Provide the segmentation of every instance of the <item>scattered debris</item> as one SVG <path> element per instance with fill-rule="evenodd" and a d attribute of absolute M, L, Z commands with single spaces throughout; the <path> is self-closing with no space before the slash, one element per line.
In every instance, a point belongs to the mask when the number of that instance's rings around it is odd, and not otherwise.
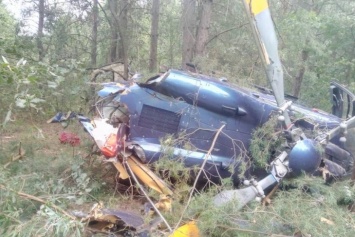
<path fill-rule="evenodd" d="M 200 232 L 195 222 L 196 221 L 191 221 L 181 226 L 174 231 L 169 237 L 201 237 Z"/>
<path fill-rule="evenodd" d="M 103 203 L 96 203 L 92 208 L 90 212 L 86 214 L 81 211 L 72 211 L 71 214 L 78 218 L 80 218 L 82 222 L 87 223 L 88 230 L 94 233 L 98 232 L 100 233 L 125 234 L 131 236 L 136 236 L 141 237 L 150 236 L 149 234 L 159 225 L 163 222 L 159 217 L 154 219 L 148 223 L 145 223 L 143 218 L 141 216 L 129 211 L 123 210 L 116 210 L 104 208 Z M 199 237 L 200 233 L 195 221 L 190 221 L 185 224 L 179 227 L 173 232 L 171 229 L 169 237 Z"/>
<path fill-rule="evenodd" d="M 144 225 L 144 221 L 141 216 L 131 212 L 125 211 L 108 209 L 104 208 L 103 203 L 95 204 L 88 215 L 84 217 L 78 216 L 82 218 L 82 221 L 87 223 L 89 230 L 93 231 L 93 232 L 97 231 L 101 232 L 112 233 L 135 232 Z"/>
<path fill-rule="evenodd" d="M 326 218 L 322 217 L 321 216 L 320 221 L 325 223 L 329 225 L 334 225 L 334 222 Z"/>
<path fill-rule="evenodd" d="M 80 139 L 76 134 L 68 132 L 61 132 L 59 135 L 59 139 L 62 144 L 69 144 L 74 147 L 75 146 L 81 145 L 80 144 Z"/>
<path fill-rule="evenodd" d="M 47 119 L 47 123 L 59 123 L 76 117 L 76 114 L 74 112 L 70 111 L 66 113 L 60 112 L 59 112 L 54 116 L 48 120 Z"/>

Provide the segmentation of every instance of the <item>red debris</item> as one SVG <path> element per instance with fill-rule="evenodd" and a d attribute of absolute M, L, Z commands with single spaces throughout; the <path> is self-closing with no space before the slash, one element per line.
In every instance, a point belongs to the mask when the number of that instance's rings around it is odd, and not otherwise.
<path fill-rule="evenodd" d="M 76 146 L 80 145 L 80 139 L 76 134 L 68 132 L 63 132 L 59 134 L 59 139 L 62 144 L 70 144 L 72 146 Z"/>

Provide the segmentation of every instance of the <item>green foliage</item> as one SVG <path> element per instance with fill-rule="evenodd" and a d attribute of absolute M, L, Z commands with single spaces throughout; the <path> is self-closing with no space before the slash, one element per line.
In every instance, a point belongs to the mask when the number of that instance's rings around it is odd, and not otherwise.
<path fill-rule="evenodd" d="M 160 1 L 162 5 L 161 6 L 161 11 L 159 33 L 158 59 L 158 64 L 161 66 L 166 66 L 170 68 L 180 68 L 181 64 L 181 34 L 180 30 L 181 25 L 180 20 L 180 1 Z M 147 54 L 148 57 L 148 51 Z"/>
<path fill-rule="evenodd" d="M 69 219 L 69 218 L 45 205 L 41 205 L 39 210 L 36 215 L 26 222 L 21 222 L 17 225 L 11 225 L 7 228 L 2 230 L 2 236 L 7 237 L 37 236 L 73 236 L 78 237 L 83 236 L 82 231 L 85 225 L 79 221 Z"/>
<path fill-rule="evenodd" d="M 291 5 L 283 4 L 279 1 L 275 0 L 270 6 L 279 34 L 281 52 L 281 56 L 284 66 L 285 72 L 285 84 L 290 92 L 292 85 L 292 81 L 297 76 L 302 65 L 306 68 L 302 85 L 300 97 L 303 101 L 312 106 L 315 106 L 326 111 L 330 111 L 329 88 L 329 81 L 335 80 L 348 85 L 353 81 L 355 71 L 354 56 L 353 50 L 355 46 L 354 41 L 353 29 L 354 23 L 354 15 L 349 13 L 354 6 L 354 2 L 350 1 L 344 1 L 335 5 L 326 1 L 318 1 L 312 5 L 309 1 L 303 0 L 295 1 L 295 4 Z M 307 51 L 309 56 L 305 63 L 302 61 L 301 54 L 303 50 Z"/>
<path fill-rule="evenodd" d="M 256 167 L 262 168 L 266 168 L 270 161 L 273 155 L 278 152 L 282 144 L 283 139 L 279 131 L 277 131 L 277 127 L 280 126 L 277 119 L 277 116 L 274 116 L 268 120 L 262 127 L 256 128 L 252 135 L 250 146 L 250 151 L 253 161 Z"/>
<path fill-rule="evenodd" d="M 97 193 L 102 184 L 94 180 L 95 176 L 80 156 L 80 152 L 69 146 L 59 144 L 56 133 L 54 138 L 47 134 L 45 139 L 36 137 L 31 127 L 21 126 L 17 120 L 17 125 L 10 124 L 6 132 L 10 134 L 17 134 L 18 138 L 22 140 L 22 148 L 25 152 L 25 156 L 19 160 L 11 162 L 11 157 L 18 153 L 19 143 L 15 141 L 11 142 L 5 142 L 1 136 L 0 143 L 0 236 L 83 236 L 83 232 L 84 224 L 77 220 L 73 220 L 63 213 L 54 207 L 54 205 L 66 210 L 70 206 L 78 206 L 84 203 L 93 203 L 92 194 Z M 38 202 L 25 195 L 31 195 L 39 198 L 45 201 L 45 203 Z M 4 165 L 10 162 L 5 169 Z M 19 192 L 26 194 L 21 196 Z M 16 133 L 16 129 L 20 128 Z"/>
<path fill-rule="evenodd" d="M 3 119 L 3 125 L 10 121 L 13 115 L 21 111 L 29 113 L 31 118 L 32 114 L 41 112 L 51 114 L 61 111 L 79 111 L 82 109 L 80 103 L 81 102 L 80 94 L 84 93 L 85 88 L 83 88 L 84 80 L 74 80 L 81 77 L 83 72 L 81 63 L 73 60 L 69 66 L 51 65 L 44 63 L 31 63 L 23 59 L 13 63 L 9 61 L 3 56 L 3 62 L 0 66 L 0 91 L 3 95 L 0 99 L 1 104 L 5 106 L 0 108 L 0 118 Z"/>
<path fill-rule="evenodd" d="M 190 205 L 186 214 L 186 219 L 197 219 L 197 223 L 203 236 L 262 236 L 283 235 L 292 236 L 297 233 L 304 235 L 319 236 L 338 236 L 353 235 L 355 232 L 354 226 L 355 220 L 352 214 L 347 210 L 347 206 L 354 203 L 355 197 L 355 192 L 354 187 L 349 186 L 349 181 L 342 181 L 331 186 L 325 185 L 323 179 L 306 176 L 289 181 L 284 184 L 292 188 L 288 190 L 278 190 L 273 198 L 271 206 L 262 206 L 257 202 L 252 202 L 241 210 L 235 209 L 238 207 L 232 203 L 228 203 L 225 207 L 217 208 L 211 204 L 216 191 L 212 189 L 210 191 L 202 193 L 194 197 Z"/>
<path fill-rule="evenodd" d="M 350 1 L 346 1 L 336 4 L 326 1 L 319 1 L 315 3 L 305 0 L 298 0 L 288 4 L 278 0 L 272 0 L 270 6 L 279 38 L 279 45 L 281 58 L 284 65 L 286 90 L 290 93 L 294 79 L 298 74 L 303 64 L 306 68 L 300 98 L 308 104 L 315 105 L 324 110 L 329 110 L 328 87 L 330 80 L 334 79 L 349 85 L 353 80 L 355 71 L 353 29 L 354 21 L 352 11 L 354 3 Z M 237 81 L 242 84 L 247 85 L 253 84 L 268 85 L 252 36 L 241 1 L 228 1 L 224 0 L 214 4 L 210 30 L 210 40 L 207 45 L 207 56 L 195 60 L 202 72 L 220 77 L 226 77 L 231 81 Z M 71 8 L 76 11 L 68 11 L 66 6 L 70 3 L 65 1 L 61 5 L 55 1 L 46 6 L 45 34 L 43 38 L 46 52 L 46 61 L 52 66 L 53 64 L 70 65 L 72 61 L 80 62 L 84 65 L 90 65 L 90 42 L 92 22 L 91 16 L 92 12 L 91 5 L 84 1 L 71 2 Z M 180 67 L 181 53 L 181 22 L 180 1 L 161 1 L 158 57 L 159 65 L 169 67 Z M 132 71 L 146 71 L 149 60 L 150 2 L 131 2 L 129 9 L 128 33 L 130 38 L 128 51 Z M 5 36 L 0 38 L 1 54 L 6 57 L 16 55 L 17 61 L 25 55 L 29 62 L 36 57 L 36 42 L 33 33 L 15 35 L 21 25 L 16 26 L 16 21 L 2 8 L 0 16 L 7 23 L 0 26 Z M 111 34 L 110 26 L 105 14 L 100 7 L 99 11 L 98 54 L 98 65 L 106 65 L 110 47 L 109 35 Z M 309 56 L 305 63 L 301 59 L 301 51 L 307 51 Z M 106 13 L 111 13 L 107 4 L 102 4 Z M 25 13 L 30 16 L 36 8 L 34 6 Z"/>
<path fill-rule="evenodd" d="M 1 133 L 8 132 L 19 134 L 24 131 L 32 136 L 23 137 L 23 147 L 26 151 L 26 159 L 11 163 L 7 170 L 3 168 L 18 147 L 18 142 L 0 143 L 0 185 L 5 185 L 6 189 L 0 189 L 0 236 L 81 236 L 82 224 L 71 220 L 53 208 L 52 204 L 65 208 L 73 205 L 90 204 L 93 196 L 109 197 L 108 202 L 118 206 L 118 201 L 111 189 L 103 190 L 101 179 L 92 167 L 88 168 L 82 159 L 72 148 L 60 150 L 53 156 L 52 139 L 48 141 L 38 140 L 40 129 L 27 125 L 35 120 L 44 121 L 58 111 L 80 111 L 87 107 L 80 98 L 87 86 L 85 82 L 89 72 L 83 69 L 90 65 L 90 51 L 92 18 L 91 5 L 86 1 L 57 1 L 50 1 L 46 7 L 46 19 L 43 40 L 46 55 L 43 62 L 37 62 L 36 33 L 24 31 L 23 22 L 12 17 L 0 2 L 0 57 L 0 115 Z M 271 0 L 270 6 L 279 38 L 280 55 L 284 66 L 285 83 L 288 93 L 292 88 L 292 83 L 303 65 L 306 69 L 301 90 L 300 98 L 307 103 L 325 110 L 329 109 L 328 85 L 334 79 L 347 85 L 354 91 L 355 64 L 354 13 L 355 2 L 349 0 L 334 2 L 325 0 L 315 1 L 299 0 L 290 2 Z M 296 188 L 286 191 L 278 191 L 271 207 L 261 207 L 255 203 L 238 212 L 233 205 L 217 210 L 212 204 L 212 199 L 219 187 L 213 186 L 207 191 L 200 191 L 194 195 L 183 219 L 198 219 L 198 224 L 204 236 L 247 236 L 281 234 L 292 235 L 297 231 L 314 236 L 354 236 L 354 218 L 344 207 L 355 202 L 355 191 L 345 180 L 330 187 L 324 185 L 322 180 L 306 176 L 291 182 Z M 247 21 L 241 1 L 214 1 L 210 33 L 206 57 L 194 59 L 203 73 L 226 78 L 244 85 L 257 84 L 266 86 L 267 82 Z M 195 150 L 186 140 L 185 133 L 177 137 L 162 138 L 162 148 L 165 154 L 155 166 L 155 170 L 160 170 L 165 179 L 175 184 L 176 199 L 173 204 L 173 212 L 166 214 L 169 223 L 177 223 L 186 204 L 190 188 L 187 184 L 191 173 L 197 173 L 197 169 L 186 169 L 183 165 L 183 159 L 172 160 L 172 146 L 179 146 L 191 150 Z M 161 1 L 158 59 L 160 65 L 179 68 L 181 59 L 181 23 L 180 0 Z M 129 56 L 133 70 L 145 71 L 149 61 L 150 26 L 149 1 L 130 1 L 129 23 Z M 250 151 L 257 167 L 265 167 L 268 161 L 281 144 L 281 139 L 275 131 L 276 118 L 254 132 Z M 111 29 L 103 12 L 100 8 L 98 38 L 98 65 L 107 64 L 110 45 Z M 18 191 L 41 197 L 49 203 L 42 204 L 19 197 Z M 304 50 L 310 55 L 304 63 L 300 58 Z M 231 178 L 222 181 L 225 188 L 231 185 Z M 30 4 L 32 8 L 25 12 L 28 16 L 36 7 Z M 241 171 L 246 170 L 246 163 L 241 163 Z M 334 225 L 324 222 L 321 218 L 332 221 Z M 103 3 L 103 8 L 109 12 L 107 5 Z M 43 154 L 43 149 L 52 150 Z M 71 8 L 66 7 L 71 2 Z"/>
<path fill-rule="evenodd" d="M 0 2 L 0 22 L 2 23 L 0 27 L 1 33 L 0 42 L 0 46 L 4 46 L 3 45 L 6 41 L 6 39 L 12 39 L 14 38 L 15 28 L 15 21 L 14 19 L 9 13 L 4 5 L 4 3 Z M 0 49 L 1 51 L 1 47 Z"/>
<path fill-rule="evenodd" d="M 224 230 L 223 226 L 227 226 L 231 223 L 228 217 L 232 215 L 232 213 L 237 213 L 238 211 L 236 207 L 231 203 L 223 207 L 219 208 L 213 205 L 213 197 L 217 194 L 216 189 L 212 189 L 209 190 L 194 197 L 188 210 L 186 214 L 186 218 L 193 219 L 197 219 L 197 224 L 201 232 L 202 236 L 224 236 L 223 234 Z M 238 233 L 237 232 L 233 232 L 234 236 Z"/>
<path fill-rule="evenodd" d="M 351 227 L 355 221 L 349 212 L 347 211 L 345 206 L 338 206 L 339 200 L 346 198 L 354 200 L 354 188 L 349 186 L 349 182 L 347 181 L 336 183 L 331 186 L 325 185 L 323 180 L 316 178 L 306 176 L 289 182 L 297 187 L 287 191 L 279 192 L 272 207 L 275 213 L 284 219 L 279 221 L 287 226 L 288 224 L 291 233 L 297 229 L 303 233 L 311 234 L 313 236 L 341 236 L 355 233 L 355 229 Z M 328 224 L 324 219 L 332 221 Z M 314 217 L 311 219 L 307 219 L 307 217 Z M 301 216 L 305 218 L 298 218 Z"/>
<path fill-rule="evenodd" d="M 161 139 L 161 149 L 162 155 L 158 161 L 154 163 L 154 169 L 162 174 L 163 179 L 168 183 L 172 185 L 176 191 L 177 199 L 181 201 L 186 198 L 189 190 L 190 189 L 188 183 L 191 177 L 194 177 L 197 173 L 199 167 L 186 167 L 184 164 L 184 157 L 182 156 L 178 158 L 174 157 L 174 147 L 178 146 L 183 148 L 189 150 L 193 151 L 194 149 L 191 145 L 186 139 L 186 134 L 182 133 L 177 137 L 169 135 Z"/>

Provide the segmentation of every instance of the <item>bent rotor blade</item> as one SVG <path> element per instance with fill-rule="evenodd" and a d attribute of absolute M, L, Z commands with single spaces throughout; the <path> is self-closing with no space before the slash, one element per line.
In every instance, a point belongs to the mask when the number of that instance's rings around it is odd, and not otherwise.
<path fill-rule="evenodd" d="M 243 0 L 244 5 L 247 13 L 256 43 L 257 44 L 258 50 L 263 62 L 267 77 L 271 85 L 277 104 L 279 108 L 283 107 L 285 103 L 284 94 L 283 72 L 281 62 L 278 53 L 278 43 L 273 23 L 269 9 L 267 0 Z M 284 127 L 287 128 L 291 125 L 291 122 L 286 108 L 283 112 L 284 119 L 285 117 Z"/>

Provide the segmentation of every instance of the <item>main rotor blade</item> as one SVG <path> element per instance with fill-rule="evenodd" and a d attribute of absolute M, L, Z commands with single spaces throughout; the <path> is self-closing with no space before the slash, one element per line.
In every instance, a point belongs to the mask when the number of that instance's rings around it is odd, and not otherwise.
<path fill-rule="evenodd" d="M 276 35 L 267 0 L 243 0 L 244 5 L 247 13 L 256 43 L 265 68 L 266 74 L 273 91 L 278 107 L 281 107 L 285 104 L 284 93 L 283 72 L 281 63 L 278 52 L 278 43 Z M 287 128 L 291 125 L 291 122 L 287 111 L 286 109 L 283 113 L 285 120 L 284 126 Z"/>

